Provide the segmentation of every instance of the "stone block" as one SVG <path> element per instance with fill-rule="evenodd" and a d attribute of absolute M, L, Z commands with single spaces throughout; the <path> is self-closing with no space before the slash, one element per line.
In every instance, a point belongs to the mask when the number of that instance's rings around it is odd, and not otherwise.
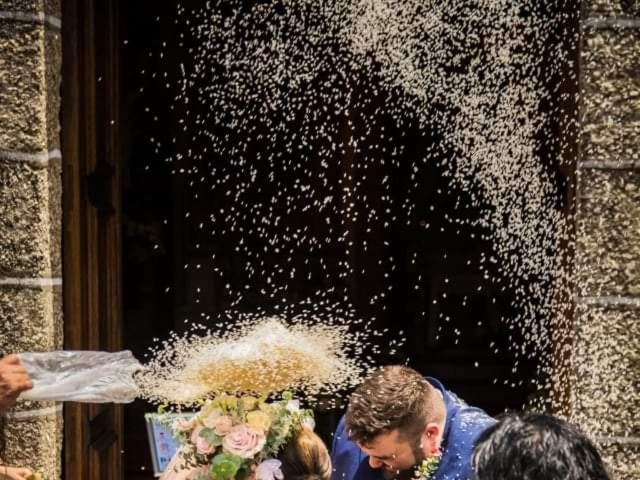
<path fill-rule="evenodd" d="M 0 84 L 5 88 L 4 93 L 0 93 L 0 103 L 4 111 L 0 113 L 0 124 L 4 130 L 0 132 L 0 150 L 15 152 L 38 153 L 60 148 L 60 111 L 61 105 L 60 88 L 62 55 L 61 46 L 61 34 L 57 29 L 46 29 L 42 25 L 8 21 L 0 24 L 0 33 L 4 25 L 8 29 L 13 25 L 14 29 L 22 31 L 31 30 L 31 34 L 24 37 L 37 41 L 43 40 L 42 52 L 39 48 L 33 48 L 26 52 L 15 53 L 10 62 L 5 58 L 0 58 Z M 19 91 L 23 84 L 12 78 L 16 72 L 21 76 L 32 75 L 25 91 Z M 24 126 L 29 124 L 29 130 L 18 131 L 17 127 Z M 15 49 L 19 49 L 19 39 L 14 38 Z M 15 61 L 24 63 L 13 66 L 8 64 Z M 9 41 L 0 39 L 2 47 Z"/>
<path fill-rule="evenodd" d="M 50 15 L 59 19 L 61 14 L 61 0 L 2 0 L 2 4 L 0 10 L 4 11 L 25 13 L 36 14 L 43 13 L 46 15 Z"/>
<path fill-rule="evenodd" d="M 14 413 L 22 414 L 26 412 L 35 410 L 40 415 L 30 418 L 12 418 L 10 414 L 4 426 L 4 460 L 11 465 L 27 467 L 41 474 L 45 480 L 59 480 L 61 476 L 62 451 L 63 439 L 63 423 L 62 412 L 52 403 L 41 403 L 28 406 L 20 405 Z"/>
<path fill-rule="evenodd" d="M 39 287 L 9 286 L 0 286 L 0 353 L 5 354 L 32 351 L 49 351 L 62 349 L 62 288 L 58 286 L 52 287 Z"/>
<path fill-rule="evenodd" d="M 0 20 L 0 83 L 0 151 L 35 153 L 47 151 L 48 147 L 46 87 L 45 77 L 46 73 L 45 52 L 45 28 L 40 24 L 5 20 Z"/>
<path fill-rule="evenodd" d="M 578 246 L 576 256 L 577 287 L 580 296 L 640 295 L 640 171 L 625 170 L 617 171 L 582 170 L 579 174 L 579 188 L 577 234 Z"/>
<path fill-rule="evenodd" d="M 0 150 L 37 152 L 59 148 L 60 112 L 60 88 L 62 53 L 61 48 L 61 33 L 59 28 L 55 28 L 50 25 L 59 21 L 59 2 L 34 2 L 13 0 L 4 5 L 0 10 L 9 14 L 36 15 L 56 13 L 54 17 L 47 22 L 35 18 L 31 21 L 27 20 L 3 19 L 0 23 L 0 30 L 3 34 L 0 42 L 4 56 L 0 60 L 0 80 L 4 77 L 5 83 L 17 83 L 12 90 L 6 92 L 2 105 L 12 107 L 13 115 L 6 114 L 5 124 L 10 123 L 11 118 L 20 118 L 23 122 L 30 120 L 35 129 L 39 120 L 43 121 L 47 140 L 45 149 L 20 149 L 9 143 L 0 143 Z M 25 84 L 10 78 L 18 72 L 21 78 L 31 76 L 28 90 L 31 95 L 30 102 L 31 110 L 26 109 L 24 105 L 22 110 L 16 111 L 19 105 L 18 100 L 24 100 L 26 91 L 20 96 L 16 89 Z M 42 117 L 19 116 L 20 111 L 27 113 L 45 113 Z M 43 109 L 37 107 L 33 102 L 41 102 Z"/>
<path fill-rule="evenodd" d="M 60 160 L 52 160 L 47 168 L 39 168 L 27 163 L 15 162 L 4 162 L 0 160 L 0 276 L 11 277 L 32 277 L 51 276 L 56 277 L 61 275 L 61 165 Z"/>
<path fill-rule="evenodd" d="M 579 306 L 577 310 L 574 351 L 572 361 L 575 374 L 571 389 L 572 405 L 572 420 L 584 431 L 595 437 L 640 437 L 640 425 L 637 420 L 637 413 L 640 409 L 640 393 L 637 388 L 640 383 L 640 309 L 608 309 L 596 307 Z"/>
<path fill-rule="evenodd" d="M 616 30 L 586 30 L 582 54 L 583 84 L 582 94 L 583 104 L 583 129 L 581 139 L 584 160 L 609 161 L 640 161 L 640 74 L 640 29 L 627 28 Z"/>
<path fill-rule="evenodd" d="M 640 16 L 640 3 L 636 0 L 587 0 L 585 3 L 585 13 L 588 18 L 607 18 L 611 17 L 624 18 L 632 18 Z"/>
<path fill-rule="evenodd" d="M 42 287 L 0 286 L 0 353 L 35 351 L 50 351 L 62 348 L 62 287 Z M 53 403 L 43 402 L 19 402 L 18 406 L 9 414 L 3 430 L 4 440 L 4 458 L 8 464 L 26 466 L 43 474 L 44 478 L 51 480 L 59 480 L 61 473 L 62 414 Z M 32 417 L 29 412 L 37 414 Z"/>

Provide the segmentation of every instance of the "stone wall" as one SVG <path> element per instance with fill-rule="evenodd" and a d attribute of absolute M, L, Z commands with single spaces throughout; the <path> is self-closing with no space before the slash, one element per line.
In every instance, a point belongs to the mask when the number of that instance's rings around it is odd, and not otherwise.
<path fill-rule="evenodd" d="M 572 420 L 598 440 L 617 480 L 640 479 L 640 423 L 637 419 L 640 408 L 640 74 L 640 2 L 633 0 L 614 1 L 592 0 L 585 3 L 582 22 L 581 75 L 582 121 L 581 153 L 578 171 L 577 238 L 577 301 L 575 323 L 575 344 L 573 362 L 575 377 L 572 390 Z"/>
<path fill-rule="evenodd" d="M 60 4 L 55 0 L 0 0 L 0 353 L 60 349 L 62 344 L 61 201 L 61 161 L 59 128 L 61 52 Z M 3 456 L 7 464 L 27 466 L 42 473 L 46 479 L 59 479 L 61 474 L 62 414 L 60 405 L 23 402 L 5 416 L 2 433 L 4 448 Z"/>

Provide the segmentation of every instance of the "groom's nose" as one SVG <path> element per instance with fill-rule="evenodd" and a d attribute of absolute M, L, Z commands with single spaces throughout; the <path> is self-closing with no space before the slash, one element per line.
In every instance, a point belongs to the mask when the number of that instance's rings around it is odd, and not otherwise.
<path fill-rule="evenodd" d="M 382 468 L 384 465 L 384 463 L 376 458 L 377 457 L 370 456 L 369 459 L 369 464 L 371 468 L 376 469 Z"/>

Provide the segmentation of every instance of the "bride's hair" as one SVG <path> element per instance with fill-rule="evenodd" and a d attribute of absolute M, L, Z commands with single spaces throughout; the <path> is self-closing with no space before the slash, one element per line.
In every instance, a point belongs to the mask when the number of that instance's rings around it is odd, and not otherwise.
<path fill-rule="evenodd" d="M 285 480 L 329 480 L 331 476 L 331 463 L 328 451 L 324 443 L 316 433 L 306 427 L 302 427 L 286 445 L 280 453 L 278 457 L 282 463 L 282 472 Z"/>

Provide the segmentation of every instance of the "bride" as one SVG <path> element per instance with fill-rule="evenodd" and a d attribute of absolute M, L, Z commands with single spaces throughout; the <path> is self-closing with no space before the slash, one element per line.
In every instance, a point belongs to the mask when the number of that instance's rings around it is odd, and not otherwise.
<path fill-rule="evenodd" d="M 297 401 L 287 397 L 279 401 L 268 402 L 248 396 L 238 397 L 222 395 L 205 403 L 201 410 L 190 420 L 180 419 L 173 424 L 173 431 L 181 446 L 162 476 L 160 480 L 228 480 L 232 479 L 265 480 L 329 480 L 331 475 L 331 464 L 329 454 L 323 442 L 313 431 L 313 419 L 311 411 L 300 409 Z"/>

